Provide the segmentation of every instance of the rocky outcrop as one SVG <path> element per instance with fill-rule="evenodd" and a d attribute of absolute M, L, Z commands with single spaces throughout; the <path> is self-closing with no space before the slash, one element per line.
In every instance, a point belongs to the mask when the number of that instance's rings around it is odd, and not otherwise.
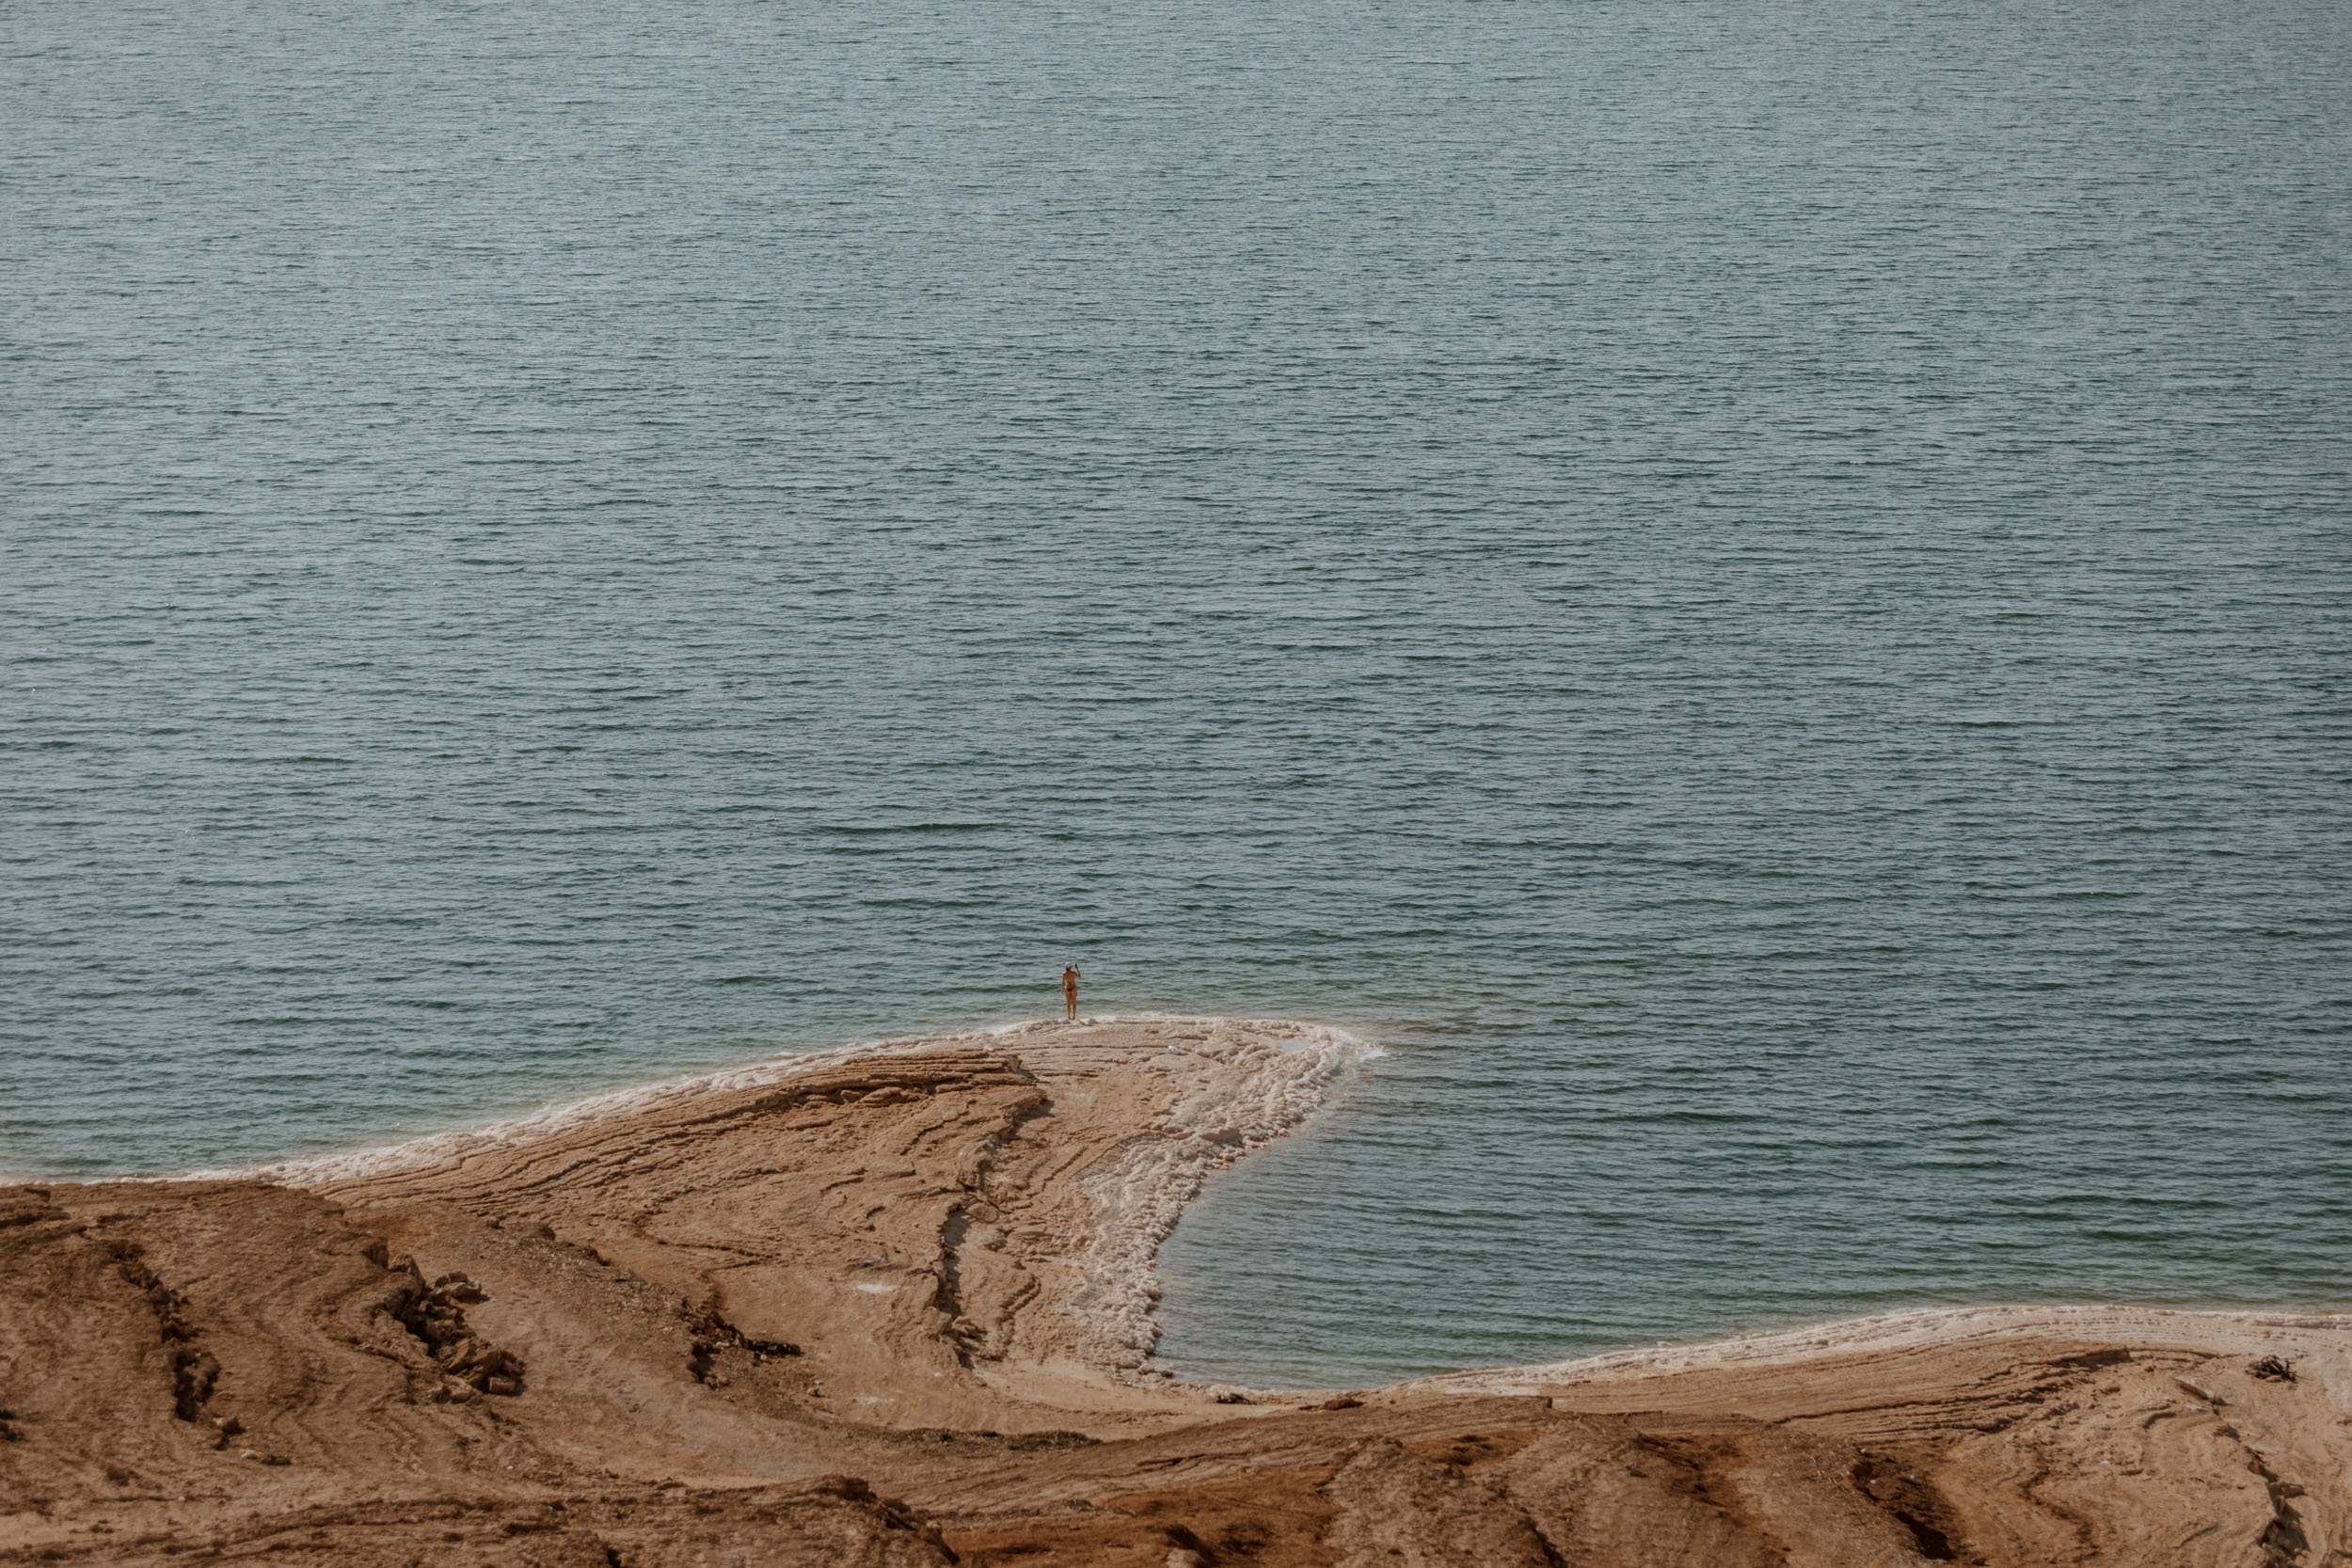
<path fill-rule="evenodd" d="M 463 1399 L 476 1393 L 511 1398 L 522 1392 L 524 1367 L 518 1355 L 476 1338 L 468 1325 L 464 1307 L 485 1299 L 485 1291 L 462 1274 L 443 1275 L 428 1286 L 413 1259 L 404 1259 L 399 1268 L 405 1276 L 391 1289 L 384 1308 L 422 1345 L 447 1381 L 436 1392 L 437 1397 Z"/>

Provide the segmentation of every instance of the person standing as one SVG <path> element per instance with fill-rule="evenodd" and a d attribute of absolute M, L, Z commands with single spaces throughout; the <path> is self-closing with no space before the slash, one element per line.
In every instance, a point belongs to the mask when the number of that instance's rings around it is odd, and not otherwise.
<path fill-rule="evenodd" d="M 1065 967 L 1061 976 L 1061 987 L 1065 1001 L 1065 1018 L 1070 1021 L 1077 1018 L 1079 971 L 1073 964 Z"/>

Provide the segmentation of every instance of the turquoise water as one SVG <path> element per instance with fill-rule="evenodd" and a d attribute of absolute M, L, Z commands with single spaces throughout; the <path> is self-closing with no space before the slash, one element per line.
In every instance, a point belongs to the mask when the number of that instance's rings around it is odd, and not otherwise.
<path fill-rule="evenodd" d="M 1480 5 L 619 5 L 80 7 L 12 7 L 0 81 L 0 1165 L 58 1175 L 165 1170 L 384 1139 L 759 1053 L 1053 1011 L 1060 965 L 1085 967 L 1089 1007 L 1312 1016 L 1389 1045 L 1308 1134 L 1222 1179 L 1169 1243 L 1168 1354 L 1205 1374 L 1345 1381 L 1929 1302 L 2080 1298 L 2352 1306 L 2352 9 L 2330 6 Z"/>

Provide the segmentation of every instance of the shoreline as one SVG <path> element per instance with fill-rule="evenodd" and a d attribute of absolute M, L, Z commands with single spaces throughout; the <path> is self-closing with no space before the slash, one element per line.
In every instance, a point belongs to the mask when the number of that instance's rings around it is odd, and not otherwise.
<path fill-rule="evenodd" d="M 379 1141 L 359 1139 L 345 1147 L 173 1172 L 63 1176 L 11 1169 L 0 1173 L 0 1188 L 28 1185 L 90 1185 L 125 1181 L 264 1180 L 293 1185 L 421 1167 L 479 1149 L 522 1142 L 606 1117 L 622 1117 L 697 1095 L 781 1084 L 799 1074 L 873 1055 L 891 1055 L 962 1042 L 996 1043 L 1064 1027 L 1132 1024 L 1236 1025 L 1308 1031 L 1340 1037 L 1360 1061 L 1386 1056 L 1387 1049 L 1336 1025 L 1295 1020 L 1263 1020 L 1217 1015 L 1136 1013 L 1094 1015 L 1069 1022 L 1042 1017 L 922 1035 L 898 1036 L 814 1048 L 649 1079 L 548 1102 L 535 1109 Z"/>
<path fill-rule="evenodd" d="M 1388 1055 L 1388 1049 L 1339 1026 L 1301 1020 L 1249 1019 L 1210 1014 L 1131 1013 L 1090 1015 L 1073 1022 L 1041 1017 L 936 1033 L 856 1041 L 671 1075 L 555 1101 L 531 1111 L 377 1143 L 167 1174 L 68 1177 L 0 1172 L 0 1193 L 10 1187 L 255 1181 L 298 1188 L 322 1187 L 419 1169 L 711 1094 L 786 1085 L 798 1076 L 858 1062 L 967 1043 L 993 1049 L 1062 1029 L 1128 1025 L 1231 1026 L 1323 1036 L 1344 1054 L 1322 1083 L 1333 1087 L 1343 1069 Z M 1676 1370 L 1786 1355 L 1835 1354 L 1912 1340 L 1911 1329 L 1932 1338 L 1982 1323 L 1993 1335 L 2120 1315 L 2153 1321 L 2178 1318 L 2252 1327 L 2352 1326 L 2352 1311 L 2300 1310 L 2274 1305 L 2056 1300 L 1925 1305 L 1803 1320 L 1766 1328 L 1715 1332 L 1605 1349 L 1555 1361 L 1474 1365 L 1400 1378 L 1380 1386 L 1492 1391 L 1622 1373 Z M 1208 1176 L 1297 1129 L 1330 1103 L 1327 1094 L 1284 1125 L 1208 1168 L 1169 1208 L 1152 1241 L 1147 1269 Z M 1285 1397 L 1335 1392 L 1339 1384 L 1283 1387 L 1223 1379 L 1177 1379 L 1181 1386 Z"/>
<path fill-rule="evenodd" d="M 2301 1568 L 2352 1544 L 2352 1315 L 2069 1306 L 1917 1309 L 1524 1367 L 1474 1368 L 1357 1390 L 1282 1391 L 1185 1383 L 1154 1363 L 1157 1249 L 1209 1175 L 1299 1127 L 1372 1048 L 1343 1031 L 1289 1021 L 1153 1017 L 1025 1022 L 806 1053 L 663 1081 L 422 1139 L 193 1177 L 0 1187 L 0 1559 L 158 1565 L 187 1553 L 364 1568 L 428 1559 L 517 1568 L 851 1562 L 1139 1568 L 1378 1564 L 1401 1542 L 1427 1565 L 1994 1563 L 2189 1561 Z"/>
<path fill-rule="evenodd" d="M 660 1078 L 555 1102 L 532 1112 L 378 1144 L 166 1176 L 87 1179 L 87 1182 L 125 1180 L 162 1181 L 262 1180 L 298 1187 L 388 1175 L 712 1093 L 785 1084 L 796 1076 L 855 1061 L 970 1042 L 991 1047 L 1071 1027 L 1170 1024 L 1209 1029 L 1223 1025 L 1324 1035 L 1348 1054 L 1323 1083 L 1335 1087 L 1341 1069 L 1387 1055 L 1387 1049 L 1339 1026 L 1300 1020 L 1250 1019 L 1211 1014 L 1120 1013 L 1066 1021 L 1041 1017 L 942 1032 L 848 1043 Z M 1797 1321 L 1782 1325 L 1626 1345 L 1552 1361 L 1476 1365 L 1397 1379 L 1378 1386 L 1495 1392 L 1622 1374 L 1673 1371 L 1807 1354 L 1835 1354 L 1927 1338 L 2027 1332 L 2074 1321 L 2101 1322 L 2117 1315 L 2153 1322 L 2179 1318 L 2234 1326 L 2352 1327 L 2352 1312 L 2298 1311 L 2278 1306 L 2106 1302 L 2096 1300 L 1926 1305 Z M 1156 1253 L 1211 1174 L 1299 1128 L 1331 1102 L 1327 1094 L 1286 1124 L 1204 1171 L 1168 1209 L 1140 1266 L 1154 1275 L 1149 1296 L 1156 1305 Z M 1182 1386 L 1285 1397 L 1339 1392 L 1339 1384 L 1282 1387 L 1225 1378 L 1189 1379 L 1165 1372 Z"/>
<path fill-rule="evenodd" d="M 1072 1022 L 1041 1017 L 935 1033 L 855 1041 L 666 1076 L 548 1103 L 534 1110 L 377 1143 L 167 1174 L 78 1177 L 11 1173 L 0 1178 L 0 1188 L 256 1181 L 299 1189 L 322 1188 L 426 1168 L 711 1095 L 787 1085 L 795 1078 L 861 1062 L 961 1045 L 1013 1050 L 1023 1038 L 1069 1029 L 1128 1025 L 1171 1025 L 1205 1030 L 1225 1026 L 1320 1037 L 1338 1054 L 1315 1084 L 1327 1093 L 1193 1176 L 1178 1196 L 1163 1193 L 1136 1239 L 1149 1241 L 1140 1267 L 1154 1276 L 1144 1285 L 1156 1305 L 1156 1253 L 1211 1174 L 1299 1128 L 1329 1103 L 1329 1092 L 1345 1069 L 1389 1054 L 1386 1048 L 1338 1026 L 1300 1020 L 1249 1019 L 1210 1014 L 1130 1013 L 1091 1015 Z M 1612 1348 L 1548 1362 L 1486 1364 L 1409 1376 L 1378 1386 L 1488 1392 L 1886 1347 L 1894 1344 L 2029 1332 L 2071 1322 L 2102 1323 L 2118 1316 L 2154 1323 L 2176 1319 L 2247 1328 L 2352 1327 L 2352 1312 L 2300 1311 L 2278 1306 L 2071 1301 L 2005 1301 L 1909 1307 Z M 1189 1387 L 1237 1390 L 1276 1398 L 1333 1393 L 1339 1385 L 1283 1387 L 1223 1379 L 1188 1379 L 1140 1364 L 1136 1370 Z"/>
<path fill-rule="evenodd" d="M 1407 1378 L 1388 1386 L 1441 1392 L 1520 1393 L 1698 1370 L 1786 1365 L 1799 1361 L 1916 1348 L 1986 1343 L 2030 1335 L 2129 1329 L 2159 1338 L 2171 1329 L 2186 1340 L 2226 1333 L 2259 1338 L 2274 1335 L 2284 1344 L 2299 1332 L 2352 1333 L 2352 1313 L 2300 1312 L 2257 1307 L 2146 1306 L 2078 1302 L 1916 1307 L 1828 1319 L 1780 1328 L 1617 1349 L 1550 1362 L 1477 1367 Z"/>

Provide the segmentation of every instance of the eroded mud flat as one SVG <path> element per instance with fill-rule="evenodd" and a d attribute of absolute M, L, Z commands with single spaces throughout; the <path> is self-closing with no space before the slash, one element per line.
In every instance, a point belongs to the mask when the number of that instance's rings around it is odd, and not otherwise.
<path fill-rule="evenodd" d="M 1042 1024 L 843 1053 L 685 1085 L 483 1133 L 221 1180 L 0 1188 L 0 1560 L 99 1563 L 674 1565 L 1478 1565 L 2204 1564 L 2313 1568 L 2352 1555 L 2352 1319 L 2075 1308 L 1928 1313 L 1736 1343 L 1302 1395 L 1184 1386 L 1152 1365 L 1152 1253 L 1207 1173 L 1297 1125 L 1357 1049 L 1345 1036 L 1295 1022 L 1158 1020 Z"/>

